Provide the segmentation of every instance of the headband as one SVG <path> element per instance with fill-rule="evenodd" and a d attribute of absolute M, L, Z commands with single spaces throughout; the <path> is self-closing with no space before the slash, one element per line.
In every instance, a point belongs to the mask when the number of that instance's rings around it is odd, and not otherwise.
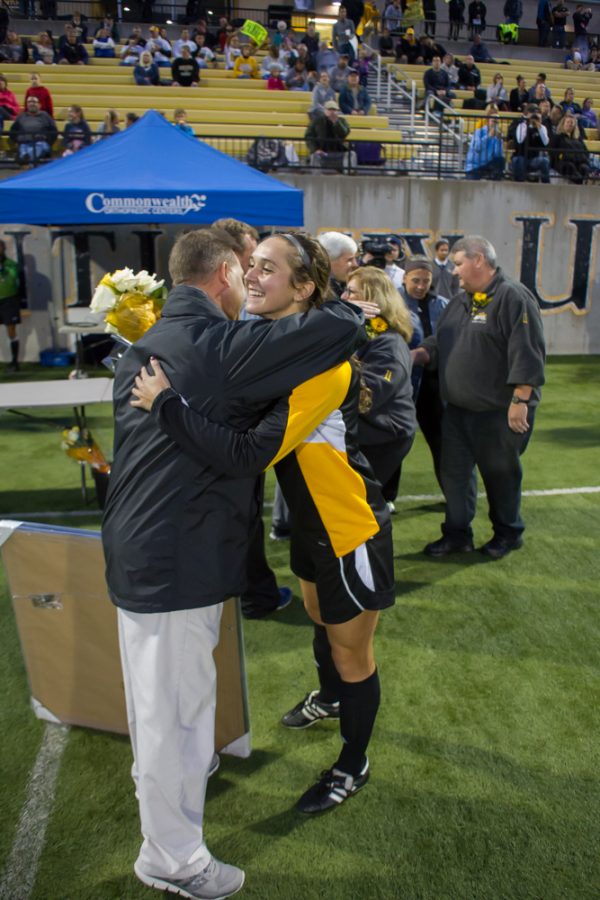
<path fill-rule="evenodd" d="M 311 267 L 311 261 L 305 249 L 295 236 L 290 233 L 278 233 L 277 236 L 285 239 L 291 243 L 300 256 L 303 264 L 308 271 Z"/>

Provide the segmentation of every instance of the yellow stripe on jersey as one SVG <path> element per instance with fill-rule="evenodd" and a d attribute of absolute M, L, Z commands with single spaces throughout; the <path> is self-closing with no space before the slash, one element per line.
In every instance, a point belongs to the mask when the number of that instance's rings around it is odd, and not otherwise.
<path fill-rule="evenodd" d="M 379 531 L 379 526 L 367 500 L 365 482 L 359 473 L 353 469 L 349 463 L 346 451 L 333 446 L 329 443 L 311 441 L 296 450 L 296 457 L 303 477 L 329 537 L 336 557 L 346 555 Z"/>
<path fill-rule="evenodd" d="M 308 380 L 294 389 L 289 399 L 289 413 L 285 432 L 280 449 L 267 468 L 274 465 L 302 442 L 334 410 L 342 404 L 348 392 L 352 375 L 351 363 L 345 362 Z"/>

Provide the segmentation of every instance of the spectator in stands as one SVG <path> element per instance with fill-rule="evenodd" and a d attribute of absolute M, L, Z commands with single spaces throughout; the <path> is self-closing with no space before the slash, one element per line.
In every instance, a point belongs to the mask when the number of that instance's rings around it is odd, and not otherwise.
<path fill-rule="evenodd" d="M 174 124 L 178 129 L 191 136 L 195 137 L 195 133 L 193 128 L 187 121 L 187 113 L 185 109 L 181 108 L 177 108 L 174 112 Z"/>
<path fill-rule="evenodd" d="M 330 71 L 330 76 L 331 86 L 336 93 L 339 93 L 346 84 L 349 71 L 349 58 L 348 54 L 340 54 L 337 66 Z"/>
<path fill-rule="evenodd" d="M 480 72 L 471 55 L 467 55 L 462 63 L 460 61 L 458 68 L 458 76 L 459 88 L 463 90 L 471 90 L 474 92 L 479 87 L 481 80 Z"/>
<path fill-rule="evenodd" d="M 341 112 L 345 115 L 368 115 L 372 102 L 367 89 L 359 84 L 359 74 L 355 69 L 351 69 L 348 74 L 347 83 L 341 90 L 339 96 L 339 105 Z"/>
<path fill-rule="evenodd" d="M 441 295 L 446 298 L 451 299 L 460 291 L 460 282 L 453 263 L 450 258 L 450 246 L 448 240 L 441 238 L 435 243 L 434 250 L 434 257 L 432 261 L 433 269 L 433 279 L 432 286 L 437 295 Z"/>
<path fill-rule="evenodd" d="M 348 18 L 352 21 L 356 30 L 357 30 L 363 16 L 365 9 L 365 3 L 361 0 L 347 0 L 344 4 L 346 8 Z"/>
<path fill-rule="evenodd" d="M 181 51 L 181 55 L 174 60 L 171 68 L 173 85 L 184 87 L 198 86 L 200 79 L 200 68 L 197 60 L 193 58 L 188 47 L 183 45 Z"/>
<path fill-rule="evenodd" d="M 310 21 L 307 26 L 307 31 L 300 37 L 300 42 L 306 46 L 309 52 L 313 57 L 318 53 L 320 46 L 320 39 L 319 34 L 316 30 L 316 26 L 314 21 Z"/>
<path fill-rule="evenodd" d="M 598 129 L 598 119 L 594 110 L 592 109 L 593 105 L 593 98 L 589 97 L 584 99 L 582 106 L 582 112 L 579 121 L 580 128 Z"/>
<path fill-rule="evenodd" d="M 59 37 L 58 42 L 58 53 L 61 54 L 64 47 L 67 43 L 69 35 L 76 34 L 70 21 L 64 24 L 64 33 Z"/>
<path fill-rule="evenodd" d="M 577 50 L 572 49 L 565 55 L 565 68 L 570 70 L 579 71 L 585 70 L 588 66 L 584 66 L 581 53 Z"/>
<path fill-rule="evenodd" d="M 132 112 L 127 112 L 125 119 L 125 128 L 127 129 L 134 125 L 139 119 L 139 117 L 136 113 Z"/>
<path fill-rule="evenodd" d="M 422 0 L 424 17 L 425 33 L 428 36 L 435 37 L 436 24 L 437 18 L 436 0 Z"/>
<path fill-rule="evenodd" d="M 26 111 L 18 115 L 14 121 L 9 132 L 11 140 L 17 143 L 18 147 L 17 159 L 19 163 L 35 162 L 50 156 L 52 146 L 57 137 L 58 132 L 54 120 L 48 113 L 41 110 L 39 99 L 33 95 L 29 95 L 26 100 Z"/>
<path fill-rule="evenodd" d="M 541 72 L 536 76 L 536 80 L 534 84 L 529 90 L 529 101 L 533 102 L 537 99 L 541 99 L 542 92 L 539 89 L 540 84 L 543 88 L 543 95 L 550 99 L 551 99 L 551 91 L 546 84 L 547 76 L 545 72 Z"/>
<path fill-rule="evenodd" d="M 448 40 L 458 40 L 461 29 L 464 24 L 465 0 L 449 0 L 448 9 L 449 25 Z"/>
<path fill-rule="evenodd" d="M 67 40 L 59 54 L 58 64 L 77 65 L 86 65 L 89 58 L 85 46 L 77 41 L 76 34 L 72 32 L 67 36 Z"/>
<path fill-rule="evenodd" d="M 458 87 L 458 68 L 455 62 L 453 54 L 447 52 L 443 58 L 442 69 L 448 73 L 451 89 Z"/>
<path fill-rule="evenodd" d="M 354 168 L 356 164 L 356 154 L 350 150 L 346 142 L 350 129 L 346 119 L 339 114 L 339 105 L 332 100 L 325 103 L 324 114 L 312 118 L 305 132 L 305 139 L 310 155 L 310 165 L 316 167 L 329 166 L 340 169 Z"/>
<path fill-rule="evenodd" d="M 526 85 L 525 79 L 522 75 L 518 75 L 516 79 L 518 85 L 510 91 L 509 106 L 511 111 L 516 112 L 521 111 L 523 107 L 529 100 L 528 92 Z"/>
<path fill-rule="evenodd" d="M 573 18 L 574 32 L 576 37 L 585 37 L 587 41 L 589 23 L 592 17 L 592 12 L 590 7 L 586 7 L 584 3 L 578 3 L 573 14 Z"/>
<path fill-rule="evenodd" d="M 0 46 L 0 61 L 7 63 L 27 63 L 28 51 L 25 41 L 18 36 L 14 30 L 7 30 L 5 41 Z"/>
<path fill-rule="evenodd" d="M 324 110 L 325 103 L 331 100 L 336 101 L 336 95 L 330 84 L 330 77 L 327 71 L 322 71 L 319 77 L 319 81 L 312 93 L 311 106 L 310 108 L 313 113 L 317 112 L 322 113 Z"/>
<path fill-rule="evenodd" d="M 290 49 L 291 45 L 290 37 L 287 23 L 283 20 L 279 20 L 277 24 L 275 33 L 271 42 L 282 49 Z"/>
<path fill-rule="evenodd" d="M 566 24 L 569 14 L 569 10 L 565 3 L 560 0 L 552 9 L 552 47 L 563 49 L 565 47 L 566 33 Z"/>
<path fill-rule="evenodd" d="M 121 131 L 120 124 L 120 120 L 117 111 L 113 109 L 108 109 L 105 114 L 103 120 L 99 125 L 96 133 L 99 139 L 103 139 L 113 135 Z"/>
<path fill-rule="evenodd" d="M 106 29 L 99 29 L 94 37 L 93 42 L 94 56 L 100 58 L 115 58 L 115 42 Z"/>
<path fill-rule="evenodd" d="M 401 30 L 403 16 L 403 12 L 401 4 L 401 0 L 391 0 L 391 2 L 386 6 L 383 17 L 384 28 L 391 34 L 399 34 Z"/>
<path fill-rule="evenodd" d="M 396 46 L 396 57 L 397 61 L 403 64 L 423 64 L 422 46 L 420 40 L 416 37 L 414 28 L 409 27 L 401 39 Z"/>
<path fill-rule="evenodd" d="M 8 83 L 6 77 L 0 74 L 0 132 L 4 127 L 4 122 L 14 120 L 19 113 L 19 103 L 14 93 L 8 89 Z"/>
<path fill-rule="evenodd" d="M 106 29 L 116 44 L 118 44 L 120 40 L 120 34 L 115 24 L 113 16 L 109 14 L 107 14 L 97 27 L 95 34 L 96 34 L 102 29 Z"/>
<path fill-rule="evenodd" d="M 574 184 L 581 184 L 587 181 L 591 173 L 590 155 L 581 136 L 575 115 L 568 111 L 564 115 L 558 125 L 556 135 L 553 142 L 553 159 L 554 167 L 558 173 Z"/>
<path fill-rule="evenodd" d="M 581 106 L 574 100 L 574 90 L 571 86 L 565 89 L 563 100 L 559 104 L 564 114 L 570 113 L 576 116 L 580 115 L 582 111 Z"/>
<path fill-rule="evenodd" d="M 81 106 L 77 105 L 72 105 L 67 112 L 68 120 L 64 127 L 62 136 L 64 148 L 63 157 L 71 155 L 86 146 L 92 143 L 92 134 L 89 125 L 85 119 Z"/>
<path fill-rule="evenodd" d="M 37 40 L 33 41 L 32 46 L 32 52 L 34 63 L 42 65 L 55 65 L 57 58 L 57 53 L 53 42 L 48 32 L 42 31 L 38 36 Z"/>
<path fill-rule="evenodd" d="M 466 176 L 468 180 L 478 180 L 482 179 L 499 180 L 504 176 L 505 160 L 503 149 L 503 142 L 498 115 L 490 115 L 487 119 L 487 124 L 475 130 L 468 148 L 465 165 Z"/>
<path fill-rule="evenodd" d="M 522 0 L 506 0 L 503 9 L 503 13 L 505 17 L 505 22 L 519 25 L 521 19 L 523 14 L 523 7 Z"/>
<path fill-rule="evenodd" d="M 431 65 L 434 56 L 439 56 L 442 60 L 446 51 L 442 45 L 434 41 L 432 37 L 428 35 L 426 35 L 421 38 L 421 46 L 424 65 Z"/>
<path fill-rule="evenodd" d="M 301 43 L 298 43 L 294 51 L 293 50 L 291 56 L 294 61 L 299 60 L 305 63 L 307 71 L 315 70 L 315 59 L 309 52 L 307 46 Z"/>
<path fill-rule="evenodd" d="M 216 36 L 216 45 L 214 49 L 219 52 L 223 53 L 228 33 L 228 28 L 231 32 L 233 29 L 229 22 L 227 16 L 221 16 L 219 19 L 219 25 Z"/>
<path fill-rule="evenodd" d="M 350 53 L 352 50 L 350 43 L 351 39 L 355 37 L 355 27 L 353 22 L 347 15 L 347 9 L 342 4 L 339 8 L 338 19 L 334 24 L 332 30 L 332 37 L 334 48 L 340 53 Z"/>
<path fill-rule="evenodd" d="M 504 80 L 501 73 L 495 73 L 492 84 L 487 88 L 486 97 L 487 104 L 494 103 L 500 110 L 505 111 L 509 109 L 508 100 L 508 95 L 504 85 Z"/>
<path fill-rule="evenodd" d="M 120 65 L 135 66 L 139 63 L 140 56 L 144 49 L 139 45 L 137 37 L 135 35 L 131 35 L 120 51 L 119 55 L 121 60 Z"/>
<path fill-rule="evenodd" d="M 322 42 L 318 53 L 315 60 L 316 65 L 319 72 L 325 69 L 331 74 L 332 70 L 338 66 L 340 55 L 331 47 L 326 42 Z"/>
<path fill-rule="evenodd" d="M 265 55 L 261 64 L 261 76 L 265 79 L 269 78 L 273 67 L 277 67 L 281 75 L 285 68 L 279 49 L 276 45 L 271 44 L 266 55 Z"/>
<path fill-rule="evenodd" d="M 587 68 L 592 71 L 600 71 L 600 49 L 595 46 L 591 48 Z"/>
<path fill-rule="evenodd" d="M 286 85 L 282 78 L 282 73 L 280 65 L 276 64 L 271 67 L 270 73 L 268 77 L 266 86 L 268 90 L 273 90 L 286 91 Z"/>
<path fill-rule="evenodd" d="M 378 39 L 378 49 L 381 56 L 390 56 L 394 55 L 394 41 L 389 29 L 385 25 Z"/>
<path fill-rule="evenodd" d="M 291 91 L 308 91 L 308 74 L 305 63 L 301 60 L 298 59 L 288 73 L 285 80 L 287 89 Z"/>
<path fill-rule="evenodd" d="M 78 41 L 82 43 L 86 43 L 88 39 L 87 17 L 83 15 L 78 11 L 74 12 L 70 23 Z"/>
<path fill-rule="evenodd" d="M 472 0 L 468 8 L 468 22 L 471 41 L 476 34 L 481 34 L 485 29 L 486 25 L 487 7 L 481 0 Z"/>
<path fill-rule="evenodd" d="M 240 43 L 236 33 L 232 31 L 228 36 L 224 51 L 225 65 L 225 70 L 233 70 L 234 68 L 235 62 L 241 55 Z"/>
<path fill-rule="evenodd" d="M 183 28 L 180 34 L 180 38 L 173 44 L 173 54 L 174 58 L 181 56 L 181 51 L 183 46 L 187 46 L 189 49 L 192 56 L 197 52 L 197 43 L 191 39 L 189 29 L 187 28 Z"/>
<path fill-rule="evenodd" d="M 473 43 L 470 49 L 470 54 L 474 59 L 476 63 L 494 63 L 495 61 L 491 55 L 487 46 L 482 40 L 481 34 L 475 34 L 473 38 Z"/>
<path fill-rule="evenodd" d="M 236 58 L 233 68 L 234 76 L 241 79 L 255 79 L 260 77 L 258 65 L 255 57 L 251 55 L 251 48 L 249 44 L 244 44 L 241 49 L 241 55 Z"/>
<path fill-rule="evenodd" d="M 451 88 L 450 77 L 448 73 L 442 66 L 442 62 L 440 57 L 436 55 L 433 58 L 431 68 L 425 71 L 423 78 L 425 89 L 426 99 L 429 97 L 437 98 L 450 105 L 452 99 L 455 95 Z M 434 103 L 432 109 L 437 105 Z"/>
<path fill-rule="evenodd" d="M 41 77 L 38 72 L 33 72 L 30 77 L 30 86 L 25 93 L 24 102 L 24 112 L 27 108 L 27 100 L 32 96 L 38 99 L 40 110 L 47 113 L 50 117 L 54 117 L 54 111 L 52 97 L 48 89 L 41 84 Z"/>
<path fill-rule="evenodd" d="M 538 31 L 538 46 L 543 47 L 547 47 L 552 21 L 552 12 L 550 0 L 537 0 L 537 6 L 536 23 Z"/>
<path fill-rule="evenodd" d="M 375 54 L 364 44 L 359 47 L 357 56 L 354 67 L 359 72 L 359 83 L 365 88 L 367 88 L 371 61 L 372 58 Z"/>
<path fill-rule="evenodd" d="M 150 51 L 145 50 L 141 53 L 138 64 L 134 67 L 134 78 L 137 85 L 144 86 L 156 86 L 160 84 L 160 79 L 159 68 L 154 62 Z"/>
<path fill-rule="evenodd" d="M 512 169 L 514 180 L 523 182 L 528 174 L 539 174 L 543 183 L 550 183 L 549 177 L 550 165 L 548 155 L 550 141 L 547 130 L 542 123 L 539 109 L 534 105 L 529 105 L 526 109 L 524 118 L 518 125 L 515 132 L 515 147 L 512 159 Z"/>
<path fill-rule="evenodd" d="M 546 128 L 551 138 L 555 131 L 551 116 L 552 108 L 551 101 L 545 98 L 538 104 L 538 106 L 542 119 L 542 123 Z M 562 110 L 559 111 L 562 118 Z"/>
<path fill-rule="evenodd" d="M 217 60 L 215 54 L 211 48 L 205 45 L 205 39 L 204 35 L 200 33 L 196 37 L 197 50 L 196 59 L 201 69 L 210 67 L 215 68 L 218 66 Z"/>
<path fill-rule="evenodd" d="M 159 27 L 155 26 L 151 26 L 149 30 L 150 37 L 146 44 L 146 49 L 152 53 L 154 61 L 158 67 L 167 67 L 171 65 L 173 54 L 171 43 L 166 38 L 161 35 Z"/>
<path fill-rule="evenodd" d="M 199 18 L 191 34 L 192 39 L 198 43 L 198 37 L 203 34 L 204 38 L 204 43 L 213 51 L 216 47 L 218 42 L 216 36 L 209 31 L 207 23 L 204 18 Z"/>

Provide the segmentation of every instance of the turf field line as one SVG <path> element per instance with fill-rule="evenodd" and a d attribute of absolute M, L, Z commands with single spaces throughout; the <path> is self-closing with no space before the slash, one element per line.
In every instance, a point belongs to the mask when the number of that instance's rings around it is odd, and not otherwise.
<path fill-rule="evenodd" d="M 102 515 L 101 510 L 76 510 L 74 511 L 30 511 L 5 514 L 1 517 L 8 519 L 30 520 L 34 518 L 44 518 L 48 519 L 59 518 L 91 518 Z M 574 488 L 561 488 L 538 490 L 524 490 L 521 495 L 525 497 L 571 495 L 591 493 L 600 493 L 600 486 L 582 486 Z M 406 502 L 429 501 L 436 502 L 443 501 L 443 494 L 402 495 L 398 497 L 395 502 Z M 273 507 L 273 502 L 265 502 L 263 507 L 269 509 Z M 486 496 L 485 492 L 479 492 L 478 497 L 482 498 Z"/>
<path fill-rule="evenodd" d="M 25 801 L 22 810 L 15 837 L 6 866 L 0 881 L 0 899 L 5 900 L 27 900 L 31 895 L 34 885 L 40 857 L 44 846 L 46 829 L 51 813 L 54 801 L 56 784 L 62 755 L 68 741 L 69 727 L 47 723 L 40 748 L 28 782 Z"/>

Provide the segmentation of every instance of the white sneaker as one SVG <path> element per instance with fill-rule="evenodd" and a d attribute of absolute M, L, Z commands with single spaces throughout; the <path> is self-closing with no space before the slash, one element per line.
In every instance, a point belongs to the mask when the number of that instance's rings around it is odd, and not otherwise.
<path fill-rule="evenodd" d="M 219 861 L 212 857 L 203 871 L 196 875 L 186 879 L 177 879 L 148 875 L 140 871 L 134 866 L 135 873 L 142 882 L 150 887 L 169 892 L 191 900 L 224 900 L 239 891 L 243 885 L 245 877 L 244 871 L 238 868 Z"/>

